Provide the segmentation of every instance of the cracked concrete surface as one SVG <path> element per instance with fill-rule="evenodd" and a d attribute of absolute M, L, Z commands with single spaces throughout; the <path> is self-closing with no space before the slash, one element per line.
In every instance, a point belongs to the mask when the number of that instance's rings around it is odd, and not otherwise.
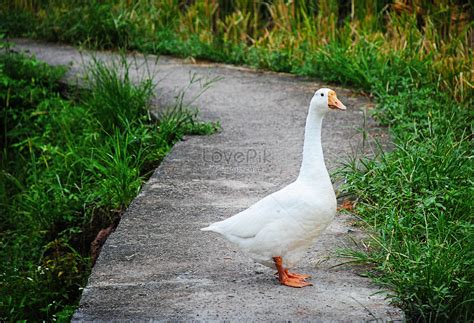
<path fill-rule="evenodd" d="M 322 87 L 322 83 L 285 74 L 262 72 L 216 64 L 194 63 L 162 56 L 158 61 L 149 57 L 147 66 L 158 81 L 156 106 L 163 106 L 173 101 L 179 90 L 187 85 L 192 73 L 205 78 L 221 77 L 218 81 L 196 101 L 201 117 L 207 120 L 220 120 L 223 132 L 210 136 L 190 136 L 176 144 L 125 213 L 117 229 L 107 241 L 89 279 L 73 321 L 152 320 L 326 321 L 404 320 L 402 312 L 390 305 L 378 288 L 362 277 L 350 266 L 333 266 L 342 262 L 333 253 L 339 248 L 352 246 L 352 240 L 364 235 L 359 228 L 351 226 L 354 218 L 339 214 L 298 267 L 299 271 L 312 275 L 313 288 L 293 289 L 279 285 L 271 270 L 253 262 L 219 235 L 200 232 L 199 228 L 237 213 L 261 198 L 291 182 L 297 175 L 301 160 L 304 127 L 308 104 L 315 90 Z M 361 150 L 362 137 L 357 130 L 365 125 L 378 136 L 385 136 L 372 120 L 365 120 L 363 111 L 370 103 L 367 99 L 343 88 L 331 86 L 349 109 L 345 112 L 330 112 L 325 119 L 322 132 L 326 163 L 332 171 L 347 157 Z M 89 52 L 82 53 L 71 47 L 16 39 L 16 49 L 28 51 L 51 65 L 70 65 L 69 82 L 81 74 L 81 66 L 92 58 Z M 139 67 L 133 72 L 137 77 L 146 71 L 143 56 L 137 55 L 132 59 Z M 109 61 L 115 56 L 110 53 L 100 52 L 95 54 L 98 59 Z M 199 91 L 199 86 L 191 86 L 187 94 L 188 98 Z"/>

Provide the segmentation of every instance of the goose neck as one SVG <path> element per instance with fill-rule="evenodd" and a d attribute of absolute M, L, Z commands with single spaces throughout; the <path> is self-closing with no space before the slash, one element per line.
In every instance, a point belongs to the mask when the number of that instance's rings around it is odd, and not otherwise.
<path fill-rule="evenodd" d="M 323 117 L 323 115 L 317 113 L 312 109 L 310 109 L 307 118 L 305 130 L 303 152 L 303 159 L 298 180 L 320 181 L 323 180 L 330 182 L 329 174 L 325 165 L 321 141 L 321 132 Z"/>

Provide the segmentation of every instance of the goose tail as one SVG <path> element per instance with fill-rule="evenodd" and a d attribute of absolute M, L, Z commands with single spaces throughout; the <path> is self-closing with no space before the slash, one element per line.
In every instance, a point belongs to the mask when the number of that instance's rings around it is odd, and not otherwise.
<path fill-rule="evenodd" d="M 212 226 L 211 224 L 210 226 L 199 229 L 202 231 L 214 231 L 214 228 Z"/>

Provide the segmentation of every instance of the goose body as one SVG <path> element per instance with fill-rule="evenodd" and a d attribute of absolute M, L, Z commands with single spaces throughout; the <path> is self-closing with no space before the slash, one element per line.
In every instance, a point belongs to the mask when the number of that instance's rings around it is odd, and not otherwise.
<path fill-rule="evenodd" d="M 273 256 L 280 255 L 287 266 L 291 267 L 296 264 L 306 250 L 333 219 L 336 209 L 336 202 L 333 190 L 318 191 L 301 181 L 295 181 L 284 188 L 264 198 L 243 211 L 223 221 L 214 223 L 204 230 L 213 231 L 219 233 L 232 242 L 236 244 L 254 260 L 269 267 L 274 267 Z"/>
<path fill-rule="evenodd" d="M 245 210 L 225 220 L 216 222 L 201 230 L 219 233 L 249 255 L 255 261 L 270 267 L 276 267 L 278 271 L 280 282 L 291 287 L 302 287 L 312 285 L 306 281 L 307 276 L 287 272 L 287 268 L 294 266 L 304 255 L 307 250 L 330 223 L 336 214 L 336 198 L 328 172 L 325 166 L 321 142 L 321 126 L 324 115 L 330 109 L 339 109 L 344 110 L 345 106 L 338 100 L 335 92 L 329 89 L 323 88 L 316 92 L 311 101 L 306 123 L 303 151 L 303 160 L 299 175 L 295 181 L 283 188 L 263 198 Z"/>

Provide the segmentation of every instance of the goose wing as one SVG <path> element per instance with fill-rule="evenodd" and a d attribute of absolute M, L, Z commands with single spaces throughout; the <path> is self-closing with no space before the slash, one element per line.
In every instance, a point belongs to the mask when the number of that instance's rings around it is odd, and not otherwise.
<path fill-rule="evenodd" d="M 249 239 L 254 237 L 265 227 L 284 218 L 291 218 L 291 213 L 301 205 L 301 196 L 295 186 L 291 184 L 281 190 L 269 195 L 252 205 L 247 209 L 225 220 L 211 224 L 208 228 L 201 229 L 205 231 L 214 231 L 228 237 L 234 237 L 242 239 Z"/>

